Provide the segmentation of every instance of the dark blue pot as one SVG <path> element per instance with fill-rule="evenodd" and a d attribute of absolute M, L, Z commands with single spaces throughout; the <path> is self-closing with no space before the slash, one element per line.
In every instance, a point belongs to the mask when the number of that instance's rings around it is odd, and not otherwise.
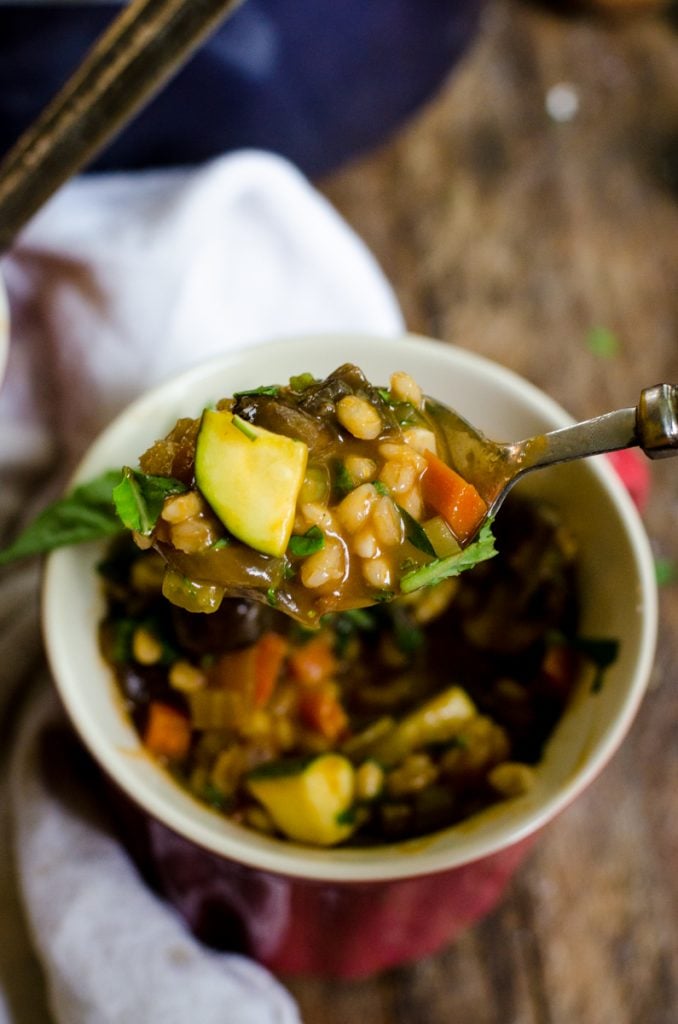
<path fill-rule="evenodd" d="M 257 147 L 283 154 L 311 176 L 323 174 L 382 141 L 426 100 L 442 82 L 475 33 L 482 0 L 247 0 L 160 94 L 103 152 L 94 166 L 102 170 L 193 163 L 235 148 Z M 119 8 L 117 4 L 58 3 L 0 5 L 0 153 L 4 153 L 51 98 Z"/>

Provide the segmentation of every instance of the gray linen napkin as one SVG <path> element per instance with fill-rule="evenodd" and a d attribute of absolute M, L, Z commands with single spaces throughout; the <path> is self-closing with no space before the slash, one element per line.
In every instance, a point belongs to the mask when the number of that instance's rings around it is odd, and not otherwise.
<path fill-rule="evenodd" d="M 246 151 L 216 160 L 199 169 L 81 178 L 67 185 L 31 224 L 2 268 L 12 304 L 12 342 L 7 376 L 0 392 L 0 529 L 6 537 L 56 494 L 94 434 L 135 395 L 172 373 L 231 347 L 302 333 L 351 330 L 396 336 L 403 325 L 392 293 L 372 257 L 324 199 L 287 163 L 270 155 Z M 5 569 L 0 577 L 0 712 L 2 779 L 11 771 L 11 807 L 6 784 L 0 792 L 0 1024 L 55 1020 L 62 1024 L 172 1024 L 189 1020 L 198 1024 L 295 1024 L 299 1015 L 288 993 L 268 972 L 244 958 L 205 950 L 189 936 L 174 913 L 144 887 L 79 778 L 58 725 L 62 718 L 42 666 L 38 619 L 39 568 L 31 564 Z"/>

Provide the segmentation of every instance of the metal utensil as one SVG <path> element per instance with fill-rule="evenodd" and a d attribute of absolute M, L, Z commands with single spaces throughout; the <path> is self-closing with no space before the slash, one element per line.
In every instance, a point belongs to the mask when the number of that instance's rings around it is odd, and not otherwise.
<path fill-rule="evenodd" d="M 240 5 L 243 0 L 133 0 L 112 22 L 59 93 L 21 137 L 0 164 L 0 254 L 6 251 L 19 231 L 60 185 L 83 167 L 183 63 L 217 24 Z"/>
<path fill-rule="evenodd" d="M 678 454 L 678 385 L 660 384 L 642 391 L 637 407 L 625 408 L 538 436 L 511 443 L 498 443 L 487 438 L 458 414 L 435 400 L 426 398 L 426 410 L 437 422 L 445 438 L 448 450 L 444 457 L 464 479 L 474 484 L 488 506 L 486 519 L 495 514 L 513 485 L 526 473 L 554 464 L 631 447 L 639 447 L 652 459 Z"/>

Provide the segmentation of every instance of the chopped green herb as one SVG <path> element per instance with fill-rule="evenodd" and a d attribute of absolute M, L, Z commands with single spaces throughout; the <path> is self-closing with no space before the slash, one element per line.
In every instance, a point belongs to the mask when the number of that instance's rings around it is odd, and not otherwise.
<path fill-rule="evenodd" d="M 420 523 L 403 508 L 399 505 L 396 505 L 402 519 L 407 539 L 412 545 L 426 554 L 435 557 L 436 553 L 430 540 Z"/>
<path fill-rule="evenodd" d="M 378 494 L 382 496 L 389 496 L 389 490 L 387 486 L 383 482 L 379 480 L 374 480 L 373 485 Z"/>
<path fill-rule="evenodd" d="M 207 782 L 202 789 L 200 795 L 203 800 L 210 806 L 217 810 L 224 811 L 228 809 L 232 802 L 231 798 L 212 782 Z"/>
<path fill-rule="evenodd" d="M 274 587 L 269 587 L 266 592 L 266 599 L 268 604 L 272 607 L 276 607 L 278 601 L 277 592 Z"/>
<path fill-rule="evenodd" d="M 448 577 L 455 576 L 496 555 L 496 550 L 490 520 L 481 529 L 477 540 L 458 553 L 443 558 L 437 559 L 408 573 L 400 579 L 401 593 L 409 593 L 426 586 L 433 585 Z"/>
<path fill-rule="evenodd" d="M 234 393 L 234 398 L 261 395 L 275 397 L 279 394 L 280 388 L 278 385 L 271 385 L 269 386 L 262 386 L 251 389 L 240 391 Z"/>
<path fill-rule="evenodd" d="M 131 661 L 132 657 L 133 634 L 138 627 L 139 623 L 131 618 L 125 617 L 114 620 L 111 624 L 111 645 L 109 653 L 112 661 L 116 664 L 125 664 Z"/>
<path fill-rule="evenodd" d="M 387 589 L 375 591 L 372 596 L 376 604 L 391 602 L 396 595 L 393 591 L 388 590 Z"/>
<path fill-rule="evenodd" d="M 213 551 L 218 551 L 224 549 L 230 545 L 230 539 L 224 535 L 212 544 L 210 549 Z"/>
<path fill-rule="evenodd" d="M 288 558 L 284 557 L 282 567 L 282 579 L 287 580 L 294 578 L 296 575 L 296 569 L 294 565 L 290 562 Z"/>
<path fill-rule="evenodd" d="M 187 490 L 186 486 L 180 481 L 170 477 L 147 475 L 124 466 L 122 479 L 113 491 L 113 500 L 119 517 L 124 526 L 145 535 L 150 534 L 160 514 L 165 498 L 171 495 L 183 493 Z"/>
<path fill-rule="evenodd" d="M 291 536 L 288 546 L 290 553 L 296 556 L 307 556 L 317 551 L 322 550 L 325 546 L 325 536 L 318 526 L 314 525 L 309 528 L 303 535 L 295 535 Z"/>
<path fill-rule="evenodd" d="M 315 760 L 318 755 L 312 754 L 299 757 L 277 759 L 262 763 L 247 773 L 247 778 L 251 780 L 288 777 L 300 774 Z"/>
<path fill-rule="evenodd" d="M 249 423 L 237 415 L 234 415 L 232 421 L 234 426 L 246 437 L 251 441 L 256 441 L 258 436 Z"/>
<path fill-rule="evenodd" d="M 346 808 L 336 814 L 335 819 L 336 823 L 340 825 L 352 825 L 355 823 L 357 814 L 357 806 L 354 804 Z"/>
<path fill-rule="evenodd" d="M 333 482 L 334 488 L 339 495 L 346 495 L 356 488 L 356 483 L 347 469 L 344 462 L 340 460 L 336 460 L 333 465 Z"/>
<path fill-rule="evenodd" d="M 393 399 L 389 389 L 383 388 L 376 388 L 377 392 L 379 396 L 386 405 L 393 406 Z"/>
<path fill-rule="evenodd" d="M 12 544 L 0 552 L 0 566 L 16 560 L 46 553 L 60 547 L 110 537 L 121 531 L 122 525 L 116 513 L 113 501 L 113 491 L 120 482 L 122 473 L 118 470 L 111 470 L 88 482 L 77 486 L 63 498 L 49 505 L 38 516 L 16 539 Z"/>
<path fill-rule="evenodd" d="M 608 328 L 601 326 L 596 326 L 590 330 L 587 336 L 586 343 L 591 353 L 601 358 L 608 359 L 614 358 L 619 354 L 620 346 L 618 338 L 616 334 Z"/>

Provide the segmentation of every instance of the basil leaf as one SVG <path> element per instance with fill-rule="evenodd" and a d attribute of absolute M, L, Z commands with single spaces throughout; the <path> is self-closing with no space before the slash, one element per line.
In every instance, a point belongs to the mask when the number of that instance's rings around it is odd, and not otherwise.
<path fill-rule="evenodd" d="M 446 578 L 455 576 L 496 555 L 497 553 L 489 520 L 482 528 L 476 541 L 460 552 L 444 558 L 437 559 L 404 575 L 400 581 L 400 588 L 402 593 L 409 593 L 426 586 L 431 586 Z"/>
<path fill-rule="evenodd" d="M 121 531 L 121 523 L 116 514 L 112 494 L 121 477 L 120 470 L 110 470 L 89 482 L 79 485 L 63 498 L 49 505 L 37 517 L 9 546 L 0 552 L 0 566 L 16 560 L 50 552 L 56 548 L 112 536 Z"/>
<path fill-rule="evenodd" d="M 421 524 L 402 507 L 396 504 L 396 506 L 402 518 L 407 539 L 412 545 L 426 554 L 436 558 L 436 553 L 430 540 Z"/>
<path fill-rule="evenodd" d="M 292 535 L 288 544 L 288 549 L 291 554 L 299 556 L 306 556 L 323 549 L 325 545 L 325 536 L 318 526 L 314 525 L 309 528 L 303 535 Z"/>
<path fill-rule="evenodd" d="M 184 493 L 187 489 L 183 483 L 170 477 L 147 475 L 124 466 L 122 479 L 113 492 L 113 499 L 118 515 L 124 526 L 129 529 L 145 535 L 150 534 L 159 516 L 166 497 L 175 494 Z"/>

